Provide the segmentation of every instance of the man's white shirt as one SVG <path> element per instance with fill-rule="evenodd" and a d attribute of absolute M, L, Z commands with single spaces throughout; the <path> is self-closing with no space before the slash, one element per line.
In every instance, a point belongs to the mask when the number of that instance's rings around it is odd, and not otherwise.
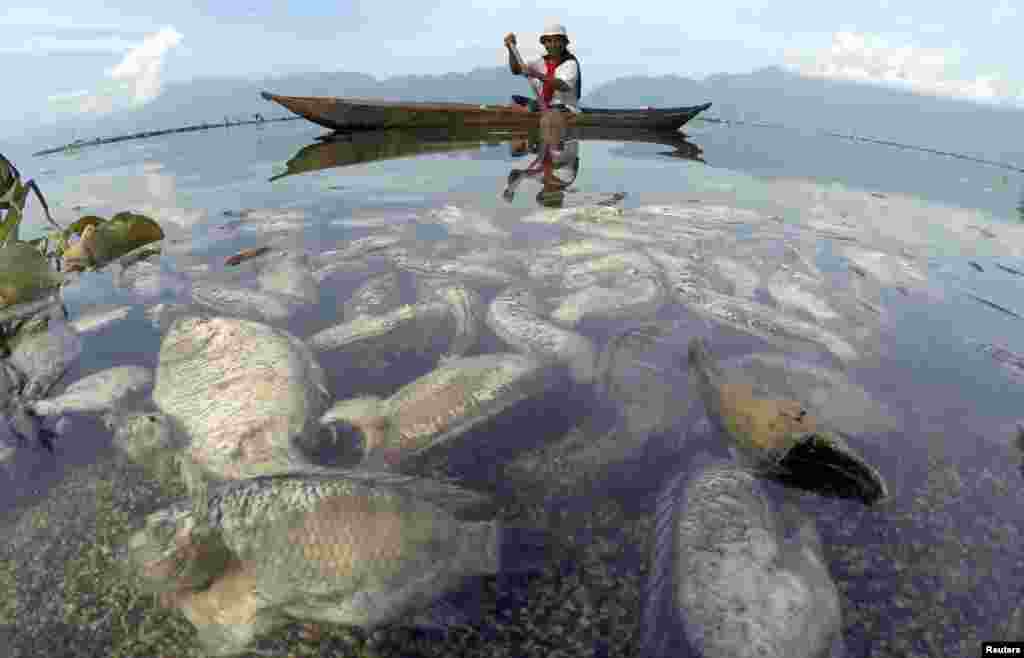
<path fill-rule="evenodd" d="M 551 104 L 563 104 L 573 112 L 579 112 L 578 104 L 579 100 L 576 94 L 576 87 L 579 74 L 579 67 L 576 60 L 568 59 L 558 66 L 555 71 L 555 77 L 568 85 L 570 91 L 561 91 L 555 88 Z M 543 76 L 547 76 L 547 67 L 544 58 L 539 58 L 528 62 L 527 68 Z M 538 96 L 542 95 L 543 81 L 535 79 L 529 79 L 530 84 L 536 89 Z"/>

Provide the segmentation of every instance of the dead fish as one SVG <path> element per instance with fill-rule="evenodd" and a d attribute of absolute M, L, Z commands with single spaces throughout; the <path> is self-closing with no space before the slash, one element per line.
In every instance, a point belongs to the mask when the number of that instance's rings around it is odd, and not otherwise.
<path fill-rule="evenodd" d="M 394 272 L 388 272 L 370 278 L 357 288 L 342 305 L 344 321 L 349 322 L 361 316 L 382 315 L 394 309 L 400 304 L 401 296 L 398 273 Z"/>
<path fill-rule="evenodd" d="M 515 278 L 513 274 L 502 269 L 486 264 L 460 260 L 441 260 L 409 254 L 397 253 L 392 259 L 395 265 L 401 269 L 417 274 L 436 277 L 445 277 L 461 279 L 475 285 L 506 285 L 512 282 Z"/>
<path fill-rule="evenodd" d="M 445 225 L 450 233 L 454 235 L 481 235 L 491 237 L 506 237 L 508 233 L 494 225 L 493 221 L 479 212 L 460 208 L 450 204 L 438 209 L 432 210 L 428 213 L 428 217 Z"/>
<path fill-rule="evenodd" d="M 984 272 L 983 268 L 980 264 L 975 261 L 968 261 L 968 264 L 977 271 L 980 272 Z M 998 265 L 997 263 L 997 267 L 1001 267 Z"/>
<path fill-rule="evenodd" d="M 101 311 L 95 310 L 70 322 L 71 327 L 80 335 L 95 332 L 105 328 L 110 325 L 125 319 L 131 311 L 131 306 L 120 306 Z"/>
<path fill-rule="evenodd" d="M 245 261 L 250 260 L 264 254 L 268 253 L 273 250 L 265 245 L 261 247 L 253 248 L 243 250 L 225 259 L 224 264 L 226 266 L 236 266 Z"/>
<path fill-rule="evenodd" d="M 656 313 L 664 303 L 666 296 L 664 289 L 659 279 L 653 276 L 643 276 L 623 275 L 613 278 L 609 287 L 596 285 L 585 288 L 562 299 L 558 306 L 550 315 L 551 319 L 564 326 L 572 328 L 588 319 L 643 319 Z"/>
<path fill-rule="evenodd" d="M 903 425 L 887 406 L 877 400 L 867 391 L 854 383 L 841 371 L 802 362 L 788 355 L 777 353 L 754 353 L 724 362 L 721 366 L 729 370 L 730 382 L 746 381 L 757 395 L 782 397 L 796 400 L 825 427 L 848 436 L 874 435 L 900 431 Z"/>
<path fill-rule="evenodd" d="M 711 264 L 717 274 L 724 282 L 721 293 L 747 298 L 753 298 L 755 290 L 760 282 L 760 277 L 755 271 L 743 264 L 734 260 L 722 257 L 716 257 L 711 260 Z"/>
<path fill-rule="evenodd" d="M 544 534 L 508 526 L 495 519 L 489 498 L 445 482 L 394 474 L 342 471 L 329 475 L 298 474 L 253 478 L 225 485 L 203 499 L 178 504 L 148 516 L 144 527 L 130 538 L 122 553 L 125 566 L 149 590 L 163 593 L 163 600 L 180 610 L 196 629 L 198 642 L 209 655 L 226 656 L 244 652 L 254 640 L 296 619 L 357 626 L 370 631 L 383 624 L 400 624 L 470 578 L 538 567 Z"/>
<path fill-rule="evenodd" d="M 563 276 L 563 287 L 569 290 L 577 290 L 583 287 L 597 284 L 602 276 L 625 273 L 635 276 L 654 276 L 657 272 L 657 267 L 644 252 L 637 250 L 632 250 L 609 254 L 567 266 Z"/>
<path fill-rule="evenodd" d="M 54 385 L 80 356 L 83 348 L 83 343 L 77 331 L 66 321 L 62 308 L 50 307 L 46 314 L 41 316 L 38 329 L 30 330 L 24 325 L 9 343 L 12 351 L 8 362 L 23 374 L 26 382 L 21 395 L 29 400 L 45 397 Z"/>
<path fill-rule="evenodd" d="M 759 472 L 790 485 L 831 496 L 857 499 L 869 506 L 887 497 L 887 488 L 880 473 L 860 457 L 837 435 L 822 428 L 818 418 L 807 410 L 799 401 L 758 395 L 750 383 L 733 377 L 716 362 L 701 338 L 695 336 L 689 344 L 688 359 L 690 380 L 703 403 L 710 422 L 738 453 L 741 460 Z"/>
<path fill-rule="evenodd" d="M 319 283 L 314 277 L 309 257 L 304 253 L 287 252 L 271 260 L 263 267 L 257 276 L 257 283 L 264 292 L 281 295 L 290 300 L 298 300 L 305 304 L 312 306 L 318 304 L 320 298 Z"/>
<path fill-rule="evenodd" d="M 183 427 L 189 440 L 187 452 L 191 459 L 216 478 L 233 479 L 286 471 L 309 464 L 295 442 L 313 443 L 319 428 L 318 420 L 330 401 L 324 374 L 309 348 L 297 337 L 264 324 L 233 318 L 192 316 L 177 319 L 162 339 L 153 400 L 159 408 Z"/>
<path fill-rule="evenodd" d="M 575 380 L 580 383 L 593 382 L 596 359 L 596 351 L 590 339 L 578 333 L 558 327 L 543 318 L 539 300 L 529 289 L 514 285 L 496 296 L 489 306 L 485 322 L 497 336 L 512 347 L 540 358 L 567 364 Z"/>
<path fill-rule="evenodd" d="M 783 515 L 766 494 L 763 483 L 754 474 L 732 464 L 706 460 L 689 476 L 685 472 L 673 477 L 657 498 L 650 575 L 646 588 L 641 628 L 641 656 L 648 658 L 697 655 L 707 658 L 839 658 L 845 654 L 839 593 L 825 562 L 821 542 L 813 520 L 790 508 Z"/>
<path fill-rule="evenodd" d="M 208 282 L 199 280 L 192 285 L 191 294 L 193 300 L 200 305 L 208 307 L 220 313 L 247 319 L 279 323 L 286 321 L 308 304 L 300 299 L 280 294 L 227 283 Z"/>
<path fill-rule="evenodd" d="M 145 367 L 128 365 L 110 368 L 82 378 L 70 385 L 57 397 L 33 401 L 28 406 L 39 416 L 54 416 L 74 412 L 96 412 L 110 409 L 130 393 L 146 390 L 153 382 L 153 375 L 151 370 Z"/>
<path fill-rule="evenodd" d="M 450 305 L 444 301 L 433 300 L 411 305 L 407 304 L 382 315 L 363 315 L 344 323 L 318 331 L 306 340 L 315 352 L 339 352 L 354 360 L 368 363 L 380 358 L 394 359 L 409 353 L 419 353 L 442 349 L 450 343 L 455 334 L 455 325 Z"/>
<path fill-rule="evenodd" d="M 332 409 L 334 420 L 342 417 L 365 433 L 366 455 L 362 467 L 372 470 L 397 469 L 428 451 L 449 442 L 514 405 L 541 395 L 553 388 L 560 381 L 548 364 L 521 354 L 498 353 L 471 357 L 448 359 L 436 369 L 406 385 L 375 407 L 370 399 L 363 398 L 358 404 L 346 401 Z"/>

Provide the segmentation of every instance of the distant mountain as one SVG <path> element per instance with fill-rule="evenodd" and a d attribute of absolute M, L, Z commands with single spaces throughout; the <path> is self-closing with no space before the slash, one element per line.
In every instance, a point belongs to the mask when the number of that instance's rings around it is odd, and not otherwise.
<path fill-rule="evenodd" d="M 812 130 L 829 130 L 963 153 L 1024 166 L 1024 111 L 999 108 L 958 100 L 919 95 L 900 90 L 852 82 L 807 78 L 775 67 L 742 74 L 717 74 L 700 81 L 677 76 L 619 78 L 584 92 L 584 106 L 629 107 L 688 105 L 708 101 L 715 103 L 706 116 L 735 120 L 768 122 Z M 511 76 L 504 66 L 433 76 L 399 76 L 380 80 L 366 74 L 345 72 L 297 74 L 256 80 L 237 78 L 210 78 L 169 84 L 158 98 L 140 109 L 113 113 L 104 117 L 72 119 L 23 135 L 34 143 L 53 146 L 79 139 L 166 128 L 262 113 L 265 118 L 288 115 L 282 108 L 261 99 L 258 92 L 265 89 L 284 94 L 372 97 L 400 100 L 454 100 L 478 103 L 505 103 L 511 94 L 526 94 L 525 82 Z"/>
<path fill-rule="evenodd" d="M 652 106 L 688 104 L 707 99 L 715 104 L 708 114 L 725 119 L 781 124 L 792 127 L 859 135 L 966 154 L 1024 166 L 1024 111 L 917 94 L 897 89 L 853 82 L 805 77 L 775 67 L 744 74 L 717 74 L 700 81 L 675 76 L 619 78 L 597 88 L 586 99 L 592 105 Z"/>

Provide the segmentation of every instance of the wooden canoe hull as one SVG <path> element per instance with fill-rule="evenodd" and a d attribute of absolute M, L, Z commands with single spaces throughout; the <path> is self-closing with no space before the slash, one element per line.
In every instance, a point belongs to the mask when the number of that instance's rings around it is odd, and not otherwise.
<path fill-rule="evenodd" d="M 536 139 L 536 131 L 514 129 L 497 132 L 490 130 L 465 130 L 454 133 L 438 129 L 384 129 L 378 130 L 328 134 L 319 138 L 317 142 L 303 147 L 287 162 L 285 171 L 271 178 L 272 181 L 291 175 L 381 160 L 411 157 L 424 154 L 476 150 L 483 144 L 497 144 L 514 139 Z M 567 139 L 656 143 L 675 149 L 665 154 L 703 162 L 700 146 L 688 141 L 679 131 L 656 131 L 574 126 L 568 129 Z"/>
<path fill-rule="evenodd" d="M 352 98 L 280 96 L 265 91 L 260 93 L 264 99 L 276 102 L 295 114 L 324 127 L 338 131 L 353 131 L 392 128 L 442 128 L 454 130 L 491 127 L 517 127 L 528 129 L 539 124 L 540 114 L 517 106 L 487 105 L 464 103 L 401 102 Z M 712 105 L 707 103 L 694 106 L 645 110 L 629 109 L 586 109 L 569 117 L 569 125 L 652 130 L 676 130 Z"/>

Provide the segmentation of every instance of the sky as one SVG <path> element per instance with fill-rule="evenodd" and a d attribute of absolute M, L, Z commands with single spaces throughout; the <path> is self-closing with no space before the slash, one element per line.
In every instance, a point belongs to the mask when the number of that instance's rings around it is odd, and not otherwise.
<path fill-rule="evenodd" d="M 585 69 L 588 89 L 621 76 L 674 74 L 699 79 L 715 73 L 743 73 L 775 65 L 808 75 L 901 86 L 923 93 L 1024 107 L 1024 51 L 1021 46 L 1024 11 L 1014 7 L 1020 0 L 978 0 L 968 3 L 938 3 L 931 0 L 865 0 L 861 2 L 826 3 L 791 0 L 719 0 L 697 4 L 648 0 L 562 0 L 557 4 L 517 0 L 281 0 L 140 3 L 125 1 L 63 0 L 19 5 L 19 0 L 6 0 L 12 6 L 0 13 L 0 64 L 7 80 L 0 109 L 0 135 L 14 126 L 140 106 L 158 96 L 167 83 L 209 76 L 267 77 L 291 73 L 340 71 L 365 72 L 380 78 L 408 74 L 437 74 L 505 64 L 504 33 L 515 32 L 524 57 L 539 55 L 538 34 L 546 23 L 562 22 Z"/>

